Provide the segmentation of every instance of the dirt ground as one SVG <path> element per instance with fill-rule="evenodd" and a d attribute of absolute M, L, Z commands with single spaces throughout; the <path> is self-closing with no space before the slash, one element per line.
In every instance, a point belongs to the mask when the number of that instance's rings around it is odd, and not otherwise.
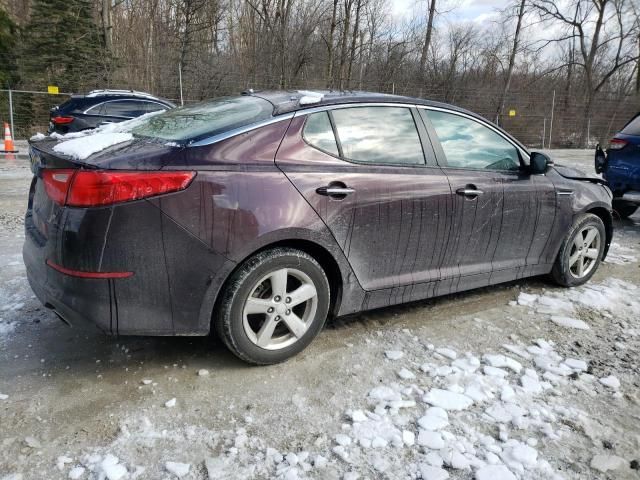
<path fill-rule="evenodd" d="M 0 158 L 0 394 L 7 397 L 0 400 L 0 479 L 245 478 L 446 478 L 581 478 L 640 478 L 640 371 L 638 357 L 640 342 L 640 214 L 628 221 L 618 221 L 610 257 L 590 283 L 598 289 L 564 290 L 538 278 L 334 320 L 299 357 L 272 367 L 248 367 L 227 352 L 221 343 L 212 338 L 108 338 L 89 325 L 69 328 L 38 303 L 28 286 L 21 257 L 23 218 L 31 175 L 25 156 L 14 159 Z M 492 401 L 497 392 L 487 387 L 486 398 L 461 411 L 449 411 L 450 451 L 419 440 L 415 446 L 409 437 L 421 431 L 416 424 L 429 406 L 422 394 L 436 387 L 463 382 L 466 369 L 453 361 L 453 356 L 486 365 L 504 368 L 520 402 L 508 403 L 503 383 L 501 400 Z M 552 151 L 555 160 L 591 171 L 592 151 Z M 575 367 L 571 375 L 557 375 L 538 358 L 583 359 L 589 368 Z M 518 369 L 487 354 L 505 355 L 520 362 L 542 387 L 530 388 Z M 520 405 L 526 412 L 502 422 L 489 410 L 496 405 Z M 369 446 L 357 426 L 366 424 L 388 443 Z M 568 328 L 551 320 L 555 315 L 583 321 L 589 329 Z M 376 387 L 385 387 L 407 403 L 382 398 Z M 402 446 L 386 434 L 402 430 Z M 467 463 L 451 460 L 452 452 L 463 452 Z M 354 411 L 365 411 L 369 420 L 359 424 Z M 598 381 L 612 375 L 621 385 Z M 508 468 L 500 471 L 487 469 L 484 464 Z M 445 367 L 448 373 L 434 373 L 436 367 Z M 445 460 L 432 462 L 434 452 Z"/>

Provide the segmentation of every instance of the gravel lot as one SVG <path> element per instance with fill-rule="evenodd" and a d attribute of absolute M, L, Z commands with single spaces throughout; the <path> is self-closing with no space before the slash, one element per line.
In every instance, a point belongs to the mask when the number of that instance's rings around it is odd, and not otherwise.
<path fill-rule="evenodd" d="M 249 367 L 237 360 L 214 338 L 109 338 L 89 326 L 67 327 L 37 302 L 28 286 L 21 257 L 23 215 L 31 176 L 24 155 L 14 159 L 0 157 L 0 479 L 253 478 L 381 479 L 640 478 L 640 371 L 638 357 L 640 342 L 640 214 L 627 221 L 618 221 L 610 257 L 587 286 L 567 291 L 538 278 L 373 312 L 332 322 L 304 353 L 284 364 L 268 367 Z M 556 161 L 592 170 L 592 151 L 551 151 Z"/>

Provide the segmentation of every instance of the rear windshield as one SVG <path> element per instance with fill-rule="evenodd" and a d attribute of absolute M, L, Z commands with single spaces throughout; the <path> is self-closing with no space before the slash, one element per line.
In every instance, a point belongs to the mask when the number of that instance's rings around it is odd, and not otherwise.
<path fill-rule="evenodd" d="M 71 98 L 58 106 L 58 111 L 61 111 L 65 113 L 70 113 L 81 112 L 86 108 L 82 108 L 85 106 L 86 102 L 81 99 Z"/>
<path fill-rule="evenodd" d="M 130 131 L 135 135 L 179 142 L 190 140 L 197 140 L 218 134 L 256 122 L 270 118 L 273 112 L 273 107 L 271 103 L 263 99 L 250 96 L 239 96 L 237 97 L 224 97 L 204 102 L 191 106 L 169 110 L 165 113 L 153 116 L 145 120 Z"/>
<path fill-rule="evenodd" d="M 634 118 L 622 129 L 621 133 L 629 135 L 640 136 L 640 114 L 639 114 Z"/>

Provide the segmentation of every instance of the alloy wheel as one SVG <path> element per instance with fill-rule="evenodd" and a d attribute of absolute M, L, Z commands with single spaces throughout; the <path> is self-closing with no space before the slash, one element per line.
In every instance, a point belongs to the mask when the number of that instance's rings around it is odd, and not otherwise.
<path fill-rule="evenodd" d="M 288 347 L 300 339 L 307 331 L 315 316 L 318 304 L 318 296 L 316 287 L 311 279 L 306 273 L 294 268 L 282 268 L 271 272 L 260 279 L 253 287 L 243 306 L 243 325 L 245 333 L 252 342 L 259 347 L 269 350 L 276 350 Z"/>
<path fill-rule="evenodd" d="M 578 232 L 574 238 L 569 257 L 569 268 L 571 275 L 577 278 L 583 278 L 591 273 L 597 262 L 600 251 L 600 243 L 601 241 L 600 234 L 597 228 L 593 226 L 588 226 Z"/>

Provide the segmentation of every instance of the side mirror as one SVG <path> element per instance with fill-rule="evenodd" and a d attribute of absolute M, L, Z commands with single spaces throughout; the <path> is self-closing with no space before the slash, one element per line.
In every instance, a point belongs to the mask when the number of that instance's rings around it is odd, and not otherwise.
<path fill-rule="evenodd" d="M 547 170 L 548 166 L 552 163 L 550 159 L 546 154 L 539 152 L 532 152 L 530 156 L 530 173 L 535 174 L 544 174 Z"/>

